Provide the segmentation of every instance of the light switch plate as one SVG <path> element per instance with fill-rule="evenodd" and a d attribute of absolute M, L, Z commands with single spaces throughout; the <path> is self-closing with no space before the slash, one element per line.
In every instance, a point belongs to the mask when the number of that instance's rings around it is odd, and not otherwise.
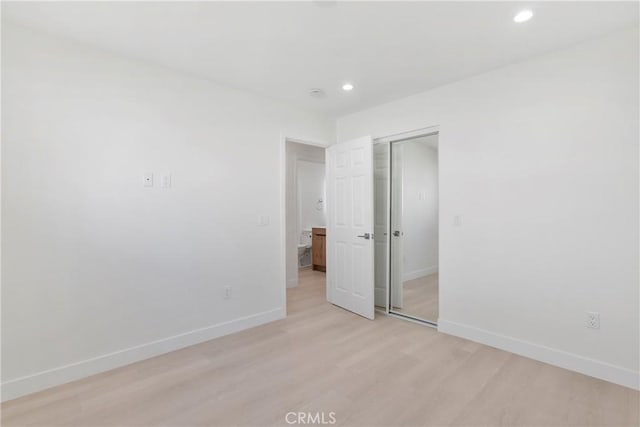
<path fill-rule="evenodd" d="M 165 188 L 171 188 L 171 181 L 172 179 L 171 174 L 166 174 L 162 176 L 162 187 Z"/>

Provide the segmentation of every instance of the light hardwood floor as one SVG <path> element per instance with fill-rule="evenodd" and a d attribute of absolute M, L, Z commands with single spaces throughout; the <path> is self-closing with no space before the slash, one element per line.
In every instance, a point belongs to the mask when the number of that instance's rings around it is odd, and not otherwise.
<path fill-rule="evenodd" d="M 299 287 L 288 291 L 288 315 L 286 319 L 221 338 L 2 404 L 2 425 L 147 426 L 156 425 L 171 426 L 286 425 L 285 416 L 288 411 L 325 412 L 325 420 L 333 410 L 338 425 L 383 426 L 406 425 L 554 425 L 639 425 L 638 392 L 458 338 L 441 334 L 432 328 L 381 315 L 371 322 L 325 302 L 324 273 L 303 270 Z"/>
<path fill-rule="evenodd" d="M 393 311 L 422 319 L 429 320 L 433 322 L 437 322 L 439 313 L 439 290 L 438 286 L 439 276 L 437 272 L 429 275 L 403 282 L 403 308 L 394 308 Z"/>

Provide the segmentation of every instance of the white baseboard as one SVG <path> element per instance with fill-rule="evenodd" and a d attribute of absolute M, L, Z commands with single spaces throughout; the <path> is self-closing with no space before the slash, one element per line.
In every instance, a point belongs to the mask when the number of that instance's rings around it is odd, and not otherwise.
<path fill-rule="evenodd" d="M 1 386 L 2 390 L 2 401 L 5 401 L 103 372 L 146 359 L 206 341 L 283 318 L 287 315 L 282 307 L 275 309 L 213 325 L 174 336 L 111 353 L 4 382 Z"/>
<path fill-rule="evenodd" d="M 413 280 L 422 277 L 438 272 L 438 265 L 434 265 L 423 269 L 420 269 L 409 272 L 403 274 L 403 281 Z"/>
<path fill-rule="evenodd" d="M 288 279 L 286 285 L 287 288 L 292 288 L 297 287 L 298 283 L 298 279 L 297 277 L 293 279 Z"/>
<path fill-rule="evenodd" d="M 438 321 L 438 331 L 467 339 L 556 366 L 627 387 L 640 390 L 640 373 L 629 369 L 588 358 L 575 354 L 514 338 L 462 324 L 445 320 L 441 318 Z"/>

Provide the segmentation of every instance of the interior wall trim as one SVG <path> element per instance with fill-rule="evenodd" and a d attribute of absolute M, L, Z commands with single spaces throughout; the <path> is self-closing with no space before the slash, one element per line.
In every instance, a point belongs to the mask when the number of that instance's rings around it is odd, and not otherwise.
<path fill-rule="evenodd" d="M 522 340 L 440 318 L 438 322 L 438 331 L 463 338 L 503 350 L 569 370 L 577 372 L 640 391 L 640 373 L 629 369 L 578 355 L 527 341 Z"/>
<path fill-rule="evenodd" d="M 434 125 L 409 131 L 405 131 L 383 136 L 374 137 L 376 143 L 385 143 L 394 142 L 402 140 L 414 138 L 439 133 L 440 125 Z"/>
<path fill-rule="evenodd" d="M 106 354 L 67 365 L 58 367 L 19 378 L 6 381 L 1 384 L 2 402 L 103 372 L 183 348 L 284 318 L 286 314 L 283 307 L 267 311 L 216 324 L 151 342 Z"/>

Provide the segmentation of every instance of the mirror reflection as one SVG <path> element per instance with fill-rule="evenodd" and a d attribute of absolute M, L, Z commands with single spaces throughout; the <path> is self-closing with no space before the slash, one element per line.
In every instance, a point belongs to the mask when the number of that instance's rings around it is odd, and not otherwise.
<path fill-rule="evenodd" d="M 434 134 L 390 143 L 391 166 L 390 201 L 390 311 L 399 314 L 436 323 L 438 318 L 438 295 L 438 135 Z"/>

